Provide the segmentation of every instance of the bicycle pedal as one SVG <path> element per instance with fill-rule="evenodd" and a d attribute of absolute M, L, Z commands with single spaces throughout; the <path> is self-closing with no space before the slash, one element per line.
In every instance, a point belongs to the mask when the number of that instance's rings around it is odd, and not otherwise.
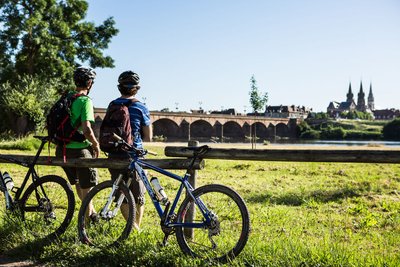
<path fill-rule="evenodd" d="M 165 235 L 163 239 L 163 240 L 160 245 L 163 247 L 165 247 L 168 243 L 168 239 L 169 235 Z"/>

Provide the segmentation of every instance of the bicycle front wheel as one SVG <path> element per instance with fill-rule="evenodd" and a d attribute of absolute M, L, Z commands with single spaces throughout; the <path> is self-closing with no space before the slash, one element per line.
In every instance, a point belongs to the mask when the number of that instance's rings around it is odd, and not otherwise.
<path fill-rule="evenodd" d="M 206 224 L 203 228 L 193 228 L 192 226 L 184 227 L 180 227 L 176 229 L 176 235 L 178 243 L 183 252 L 192 256 L 210 259 L 225 263 L 237 256 L 242 250 L 247 242 L 250 230 L 250 222 L 247 208 L 242 198 L 233 190 L 225 186 L 216 184 L 203 186 L 193 191 L 194 197 L 202 202 L 210 213 L 211 222 Z M 178 212 L 178 223 L 198 223 L 205 222 L 204 216 L 192 198 L 188 197 L 182 203 Z M 194 204 L 194 211 L 193 220 L 190 218 L 185 218 L 187 213 Z"/>
<path fill-rule="evenodd" d="M 121 182 L 118 189 L 113 191 L 113 181 L 105 181 L 92 188 L 83 201 L 78 216 L 78 230 L 80 239 L 83 243 L 99 247 L 107 247 L 117 245 L 123 240 L 127 238 L 132 230 L 135 218 L 136 206 L 132 193 L 125 184 Z M 96 215 L 88 216 L 89 205 L 93 205 Z M 118 200 L 123 201 L 119 208 Z"/>
<path fill-rule="evenodd" d="M 22 218 L 25 224 L 25 229 L 29 231 L 35 238 L 52 238 L 57 237 L 64 233 L 70 223 L 73 216 L 75 204 L 75 198 L 71 187 L 67 181 L 61 177 L 53 175 L 40 177 L 35 183 L 30 184 L 23 196 L 20 203 Z"/>

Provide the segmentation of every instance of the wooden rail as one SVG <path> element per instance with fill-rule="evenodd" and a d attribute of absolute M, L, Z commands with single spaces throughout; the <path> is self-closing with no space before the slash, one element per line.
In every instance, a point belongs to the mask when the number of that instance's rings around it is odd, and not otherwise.
<path fill-rule="evenodd" d="M 208 159 L 248 160 L 265 161 L 287 161 L 310 162 L 347 162 L 370 163 L 400 163 L 400 150 L 366 149 L 331 149 L 327 150 L 315 149 L 261 149 L 257 150 L 247 149 L 238 149 L 212 148 L 201 158 Z M 166 156 L 177 157 L 188 157 L 192 156 L 193 152 L 185 147 L 167 146 L 164 151 Z"/>
<path fill-rule="evenodd" d="M 41 156 L 38 160 L 37 165 L 59 166 L 78 167 L 108 168 L 119 169 L 126 169 L 130 161 L 128 160 L 115 160 L 99 158 L 100 159 L 68 159 L 67 157 L 67 162 L 64 163 L 62 159 L 57 158 L 53 157 L 47 157 Z M 147 159 L 143 161 L 148 162 L 153 165 L 165 169 L 187 169 L 190 163 L 190 159 Z M 33 161 L 34 156 L 18 155 L 6 155 L 2 154 L 4 155 L 0 155 L 0 163 L 9 163 L 13 160 L 17 160 L 28 164 Z M 204 160 L 197 160 L 194 165 L 194 169 L 204 169 Z"/>

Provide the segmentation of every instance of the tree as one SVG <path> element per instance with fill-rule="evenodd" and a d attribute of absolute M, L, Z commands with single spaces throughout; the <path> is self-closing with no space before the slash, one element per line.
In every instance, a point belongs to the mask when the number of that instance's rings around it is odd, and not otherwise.
<path fill-rule="evenodd" d="M 268 94 L 266 93 L 263 95 L 259 92 L 254 75 L 253 74 L 250 80 L 251 86 L 251 88 L 249 93 L 250 97 L 250 103 L 252 107 L 255 114 L 265 106 L 268 100 Z M 252 132 L 250 133 L 251 137 L 252 148 L 256 148 L 256 142 L 257 138 L 256 134 L 257 130 L 256 128 L 256 124 L 252 124 L 254 125 L 253 131 L 251 126 L 250 131 Z"/>
<path fill-rule="evenodd" d="M 81 63 L 87 63 L 92 67 L 113 67 L 113 59 L 108 56 L 103 56 L 102 51 L 107 48 L 112 37 L 119 32 L 114 26 L 115 22 L 111 16 L 97 27 L 93 23 L 84 21 L 88 8 L 88 3 L 83 0 L 70 0 L 66 1 L 50 0 L 2 0 L 0 7 L 0 69 L 0 80 L 4 82 L 12 80 L 19 76 L 27 74 L 34 76 L 38 75 L 49 79 L 55 77 L 70 81 L 71 74 L 75 66 Z"/>
<path fill-rule="evenodd" d="M 85 64 L 95 68 L 113 67 L 113 59 L 109 56 L 104 56 L 102 50 L 106 49 L 111 40 L 119 31 L 114 27 L 115 22 L 111 16 L 98 26 L 93 23 L 84 21 L 88 8 L 88 3 L 83 0 L 0 0 L 0 83 L 5 94 L 0 98 L 0 109 L 5 112 L 4 117 L 11 118 L 16 114 L 22 121 L 17 128 L 14 120 L 9 120 L 9 124 L 3 121 L 0 130 L 15 129 L 17 135 L 24 135 L 30 130 L 37 128 L 44 118 L 42 113 L 40 117 L 37 112 L 42 112 L 48 105 L 47 98 L 43 98 L 44 90 L 57 83 L 57 91 L 63 91 L 73 85 L 71 77 L 75 66 Z M 43 90 L 32 90 L 32 88 L 38 88 L 39 83 Z"/>
<path fill-rule="evenodd" d="M 57 91 L 62 85 L 61 81 L 54 79 L 43 81 L 45 80 L 34 77 L 27 75 L 17 79 L 17 82 L 13 83 L 7 82 L 0 85 L 0 109 L 5 112 L 0 122 L 2 130 L 8 129 L 13 131 L 18 136 L 23 136 L 30 131 L 33 131 L 42 126 L 47 112 L 55 101 L 57 97 Z"/>
<path fill-rule="evenodd" d="M 256 113 L 264 107 L 265 107 L 266 104 L 268 100 L 268 94 L 266 93 L 265 92 L 262 96 L 258 89 L 254 75 L 253 75 L 250 80 L 251 86 L 250 93 L 249 91 L 250 99 L 250 103 L 252 107 L 254 112 Z"/>
<path fill-rule="evenodd" d="M 382 130 L 383 136 L 385 140 L 400 140 L 400 117 L 389 122 L 384 126 Z"/>

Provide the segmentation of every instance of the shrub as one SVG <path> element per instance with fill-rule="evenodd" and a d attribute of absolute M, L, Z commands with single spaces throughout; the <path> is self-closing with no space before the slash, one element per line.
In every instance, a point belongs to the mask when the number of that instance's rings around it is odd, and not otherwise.
<path fill-rule="evenodd" d="M 400 140 L 400 118 L 397 118 L 386 124 L 383 128 L 382 133 L 385 140 Z"/>
<path fill-rule="evenodd" d="M 301 133 L 300 136 L 301 139 L 319 139 L 320 137 L 320 132 L 316 130 L 310 129 L 308 130 L 307 130 Z"/>
<path fill-rule="evenodd" d="M 327 128 L 322 130 L 320 135 L 321 139 L 332 140 L 340 140 L 345 138 L 346 134 L 345 130 L 344 129 L 340 127 L 336 127 L 332 128 L 333 127 L 329 127 Z"/>

